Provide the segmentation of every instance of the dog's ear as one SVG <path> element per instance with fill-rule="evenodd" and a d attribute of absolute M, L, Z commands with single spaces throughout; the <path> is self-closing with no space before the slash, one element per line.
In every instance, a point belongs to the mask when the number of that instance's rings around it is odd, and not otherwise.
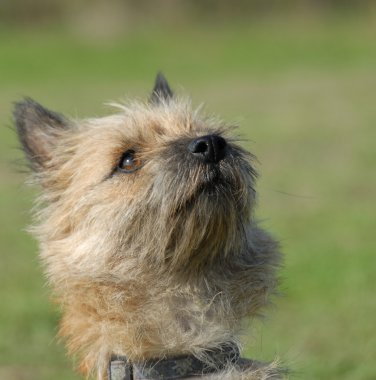
<path fill-rule="evenodd" d="M 173 93 L 166 79 L 163 74 L 160 72 L 156 75 L 155 84 L 151 95 L 149 99 L 150 103 L 154 104 L 158 104 L 162 101 L 167 101 L 171 98 L 173 97 Z"/>
<path fill-rule="evenodd" d="M 70 127 L 67 120 L 61 115 L 48 110 L 36 102 L 29 98 L 25 98 L 24 100 L 15 104 L 14 114 L 15 124 L 20 142 L 32 169 L 35 171 L 39 171 L 43 169 L 46 162 L 53 158 L 54 148 L 59 137 L 65 131 Z"/>

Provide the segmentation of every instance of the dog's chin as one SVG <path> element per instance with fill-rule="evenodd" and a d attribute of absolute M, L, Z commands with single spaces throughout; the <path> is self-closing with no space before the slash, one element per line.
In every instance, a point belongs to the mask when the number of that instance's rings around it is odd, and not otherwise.
<path fill-rule="evenodd" d="M 216 174 L 212 174 L 212 175 L 207 176 L 201 183 L 198 187 L 197 191 L 197 195 L 200 196 L 200 195 L 205 196 L 205 195 L 210 196 L 221 193 L 222 192 L 227 190 L 227 191 L 231 190 L 229 185 L 221 176 Z"/>
<path fill-rule="evenodd" d="M 215 186 L 220 183 L 224 180 L 223 175 L 220 170 L 220 169 L 216 167 L 211 167 L 213 168 L 209 168 L 204 172 L 202 173 L 201 178 L 201 185 L 204 186 Z"/>
<path fill-rule="evenodd" d="M 219 202 L 227 197 L 225 197 L 234 191 L 234 186 L 229 179 L 226 179 L 222 172 L 217 168 L 212 169 L 208 170 L 202 175 L 201 179 L 197 185 L 196 190 L 191 198 L 191 202 L 199 199 L 203 200 L 206 198 L 214 203 L 214 207 L 216 201 Z"/>
<path fill-rule="evenodd" d="M 189 176 L 182 176 L 180 184 L 183 191 L 179 200 L 179 204 L 175 211 L 178 213 L 190 210 L 196 207 L 208 207 L 214 211 L 225 207 L 224 202 L 233 204 L 228 206 L 234 209 L 247 202 L 247 199 L 243 199 L 239 198 L 239 183 L 234 181 L 240 176 L 233 176 L 233 170 L 237 170 L 237 168 L 231 168 L 232 170 L 226 167 L 226 161 L 221 165 L 212 165 L 208 164 L 204 165 L 198 165 L 192 168 Z M 246 198 L 246 193 L 242 195 Z M 245 190 L 248 187 L 244 185 Z"/>
<path fill-rule="evenodd" d="M 242 213 L 251 207 L 252 195 L 247 192 L 251 190 L 247 184 L 242 184 L 238 182 L 234 182 L 234 177 L 226 175 L 226 171 L 222 170 L 218 167 L 214 167 L 202 174 L 201 182 L 197 185 L 197 189 L 188 203 L 194 203 L 196 200 L 198 204 L 203 202 L 211 204 L 213 210 L 221 210 L 228 209 L 237 210 Z"/>

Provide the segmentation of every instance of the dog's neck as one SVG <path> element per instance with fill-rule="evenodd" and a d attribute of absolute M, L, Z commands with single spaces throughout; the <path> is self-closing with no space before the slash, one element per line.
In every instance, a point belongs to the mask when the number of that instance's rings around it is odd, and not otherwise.
<path fill-rule="evenodd" d="M 164 276 L 156 276 L 152 268 L 147 272 L 136 271 L 134 276 L 129 276 L 127 281 L 106 281 L 87 279 L 74 284 L 68 282 L 60 302 L 65 310 L 61 327 L 61 335 L 67 338 L 69 351 L 82 353 L 83 361 L 82 367 L 86 373 L 96 367 L 100 371 L 106 372 L 110 356 L 114 353 L 125 356 L 134 362 L 189 353 L 199 356 L 204 348 L 217 347 L 225 342 L 237 341 L 242 319 L 248 315 L 256 315 L 267 302 L 267 294 L 275 288 L 274 269 L 278 262 L 275 258 L 275 244 L 264 234 L 256 230 L 251 251 L 233 256 L 224 265 L 212 267 L 204 276 L 197 276 L 195 280 L 187 282 L 177 278 L 172 279 Z"/>
<path fill-rule="evenodd" d="M 63 315 L 60 334 L 68 339 L 68 346 L 72 352 L 82 352 L 86 355 L 81 367 L 85 373 L 88 368 L 98 367 L 105 371 L 111 354 L 116 354 L 127 357 L 133 362 L 143 362 L 150 359 L 194 354 L 200 358 L 205 348 L 209 349 L 234 340 L 234 329 L 235 321 L 226 314 L 230 312 L 221 301 L 221 295 L 214 292 L 208 303 L 208 294 L 204 295 L 202 289 L 193 292 L 183 286 L 167 289 L 150 283 L 150 287 L 143 286 L 142 291 L 135 285 L 94 283 L 89 282 L 77 284 L 71 292 L 72 296 L 67 292 L 63 301 L 65 311 Z"/>

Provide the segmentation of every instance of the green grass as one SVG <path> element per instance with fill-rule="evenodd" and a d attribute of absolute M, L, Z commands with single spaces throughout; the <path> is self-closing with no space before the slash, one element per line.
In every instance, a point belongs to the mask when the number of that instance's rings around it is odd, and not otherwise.
<path fill-rule="evenodd" d="M 256 323 L 248 333 L 247 354 L 251 357 L 268 360 L 277 355 L 302 379 L 376 379 L 376 345 L 375 322 L 376 309 L 374 269 L 376 265 L 374 238 L 375 221 L 376 107 L 376 48 L 372 15 L 362 18 L 346 16 L 305 21 L 298 18 L 272 18 L 248 24 L 234 20 L 230 23 L 168 27 L 155 25 L 141 30 L 135 29 L 110 40 L 95 41 L 61 30 L 40 31 L 0 30 L 1 57 L 0 62 L 0 243 L 0 380 L 75 379 L 70 360 L 65 358 L 62 346 L 54 337 L 59 315 L 50 304 L 37 258 L 37 246 L 24 230 L 29 221 L 29 212 L 34 192 L 22 185 L 25 175 L 18 172 L 17 160 L 21 157 L 13 131 L 5 127 L 11 124 L 12 102 L 25 95 L 33 97 L 49 107 L 74 117 L 100 115 L 108 112 L 102 102 L 122 98 L 147 95 L 157 70 L 162 69 L 178 91 L 184 87 L 197 103 L 205 101 L 209 112 L 218 112 L 228 120 L 234 120 L 241 125 L 240 133 L 248 139 L 247 145 L 260 160 L 259 205 L 258 214 L 266 226 L 282 240 L 285 256 L 281 287 L 283 296 L 278 299 L 263 323 Z"/>

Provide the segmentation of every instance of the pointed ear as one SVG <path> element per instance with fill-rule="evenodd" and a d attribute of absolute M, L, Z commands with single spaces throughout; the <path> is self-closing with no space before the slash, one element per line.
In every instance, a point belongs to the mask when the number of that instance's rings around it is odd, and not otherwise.
<path fill-rule="evenodd" d="M 44 168 L 46 162 L 52 158 L 55 145 L 57 140 L 64 130 L 69 128 L 68 123 L 63 116 L 48 110 L 30 98 L 27 98 L 22 101 L 15 104 L 14 115 L 15 123 L 19 139 L 26 155 L 33 170 L 38 171 Z"/>
<path fill-rule="evenodd" d="M 160 104 L 162 100 L 166 101 L 173 97 L 173 93 L 166 79 L 163 74 L 160 72 L 156 75 L 155 84 L 152 93 L 150 97 L 150 103 L 155 104 Z"/>

